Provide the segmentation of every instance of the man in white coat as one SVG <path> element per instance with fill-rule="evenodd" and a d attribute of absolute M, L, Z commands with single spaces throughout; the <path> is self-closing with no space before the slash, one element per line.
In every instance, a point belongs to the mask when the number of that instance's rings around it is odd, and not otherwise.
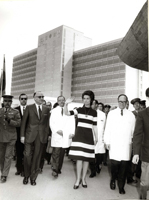
<path fill-rule="evenodd" d="M 71 117 L 65 115 L 64 113 L 65 97 L 61 96 L 60 96 L 57 98 L 58 106 L 51 111 L 50 122 L 50 127 L 52 132 L 51 145 L 53 147 L 52 156 L 52 160 L 53 170 L 52 174 L 54 177 L 58 177 L 58 174 L 61 174 L 62 164 L 63 166 L 63 161 L 65 153 L 65 149 L 69 147 L 71 142 L 72 137 L 74 136 L 75 126 L 75 121 L 73 116 Z"/>
<path fill-rule="evenodd" d="M 104 131 L 106 119 L 106 117 L 105 113 L 98 109 L 96 110 L 97 112 L 97 121 L 98 137 L 98 141 L 95 147 L 95 162 L 90 163 L 90 165 L 91 173 L 89 177 L 92 178 L 96 176 L 96 171 L 99 174 L 101 170 L 101 166 L 104 156 L 105 152 L 104 135 Z M 92 108 L 95 109 L 93 106 L 92 104 Z"/>
<path fill-rule="evenodd" d="M 106 148 L 109 149 L 109 155 L 111 162 L 111 178 L 110 187 L 113 191 L 115 189 L 116 185 L 115 186 L 115 181 L 118 175 L 118 183 L 119 193 L 121 194 L 125 194 L 125 190 L 124 189 L 126 177 L 127 164 L 131 157 L 132 144 L 132 140 L 135 124 L 135 118 L 132 112 L 126 109 L 126 104 L 128 100 L 127 96 L 124 94 L 122 94 L 118 96 L 118 108 L 109 112 L 107 119 L 104 136 L 104 141 L 106 145 Z"/>

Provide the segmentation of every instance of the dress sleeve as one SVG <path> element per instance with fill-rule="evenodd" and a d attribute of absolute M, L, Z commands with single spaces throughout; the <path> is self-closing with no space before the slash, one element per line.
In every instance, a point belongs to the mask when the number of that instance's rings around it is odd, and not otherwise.
<path fill-rule="evenodd" d="M 97 111 L 95 111 L 93 117 L 93 125 L 96 126 L 97 126 Z"/>
<path fill-rule="evenodd" d="M 75 109 L 68 112 L 70 112 L 70 115 L 78 115 L 78 111 L 79 110 Z"/>

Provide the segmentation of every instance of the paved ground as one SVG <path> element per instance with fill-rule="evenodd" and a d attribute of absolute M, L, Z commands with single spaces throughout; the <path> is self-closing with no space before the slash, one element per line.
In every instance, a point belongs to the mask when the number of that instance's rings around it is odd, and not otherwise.
<path fill-rule="evenodd" d="M 125 185 L 126 195 L 120 195 L 117 187 L 114 191 L 109 188 L 109 180 L 110 180 L 107 167 L 103 166 L 102 170 L 100 174 L 93 178 L 89 178 L 90 171 L 87 175 L 87 180 L 88 188 L 83 188 L 80 184 L 80 187 L 76 190 L 72 189 L 75 181 L 75 167 L 72 162 L 65 157 L 62 173 L 57 179 L 54 179 L 51 174 L 52 173 L 51 166 L 45 163 L 44 169 L 42 174 L 39 174 L 37 181 L 37 185 L 35 186 L 27 185 L 23 185 L 22 182 L 23 178 L 20 176 L 14 176 L 16 170 L 14 161 L 12 162 L 12 166 L 6 184 L 0 184 L 0 200 L 105 200 L 112 199 L 110 200 L 123 199 L 138 199 L 138 188 L 127 184 Z M 149 198 L 149 193 L 148 196 Z"/>

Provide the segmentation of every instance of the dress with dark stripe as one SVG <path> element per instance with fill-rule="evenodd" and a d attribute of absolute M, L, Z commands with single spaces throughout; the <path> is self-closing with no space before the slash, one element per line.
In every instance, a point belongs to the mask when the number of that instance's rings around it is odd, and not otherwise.
<path fill-rule="evenodd" d="M 89 162 L 93 162 L 95 157 L 94 148 L 95 150 L 94 139 L 92 129 L 93 129 L 93 125 L 97 126 L 97 112 L 91 108 L 84 107 L 82 107 L 74 110 L 69 112 L 72 116 L 73 114 L 77 115 L 77 125 L 75 133 L 75 135 L 72 140 L 69 153 L 69 158 L 75 160 L 80 160 Z"/>

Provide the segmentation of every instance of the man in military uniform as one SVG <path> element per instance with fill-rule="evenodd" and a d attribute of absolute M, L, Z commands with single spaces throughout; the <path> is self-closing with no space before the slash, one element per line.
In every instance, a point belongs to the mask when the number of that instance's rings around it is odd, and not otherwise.
<path fill-rule="evenodd" d="M 132 104 L 135 110 L 131 112 L 135 115 L 135 118 L 137 118 L 138 113 L 140 110 L 140 105 L 141 99 L 140 98 L 136 98 L 131 100 L 131 104 Z"/>
<path fill-rule="evenodd" d="M 13 96 L 9 95 L 3 95 L 3 103 L 4 107 L 2 108 L 0 108 L 0 159 L 1 177 L 1 183 L 5 183 L 7 179 L 8 174 L 10 169 L 12 157 L 13 157 L 13 151 L 17 137 L 16 127 L 19 127 L 21 122 L 20 115 L 18 111 L 12 108 L 11 109 L 12 100 Z"/>

